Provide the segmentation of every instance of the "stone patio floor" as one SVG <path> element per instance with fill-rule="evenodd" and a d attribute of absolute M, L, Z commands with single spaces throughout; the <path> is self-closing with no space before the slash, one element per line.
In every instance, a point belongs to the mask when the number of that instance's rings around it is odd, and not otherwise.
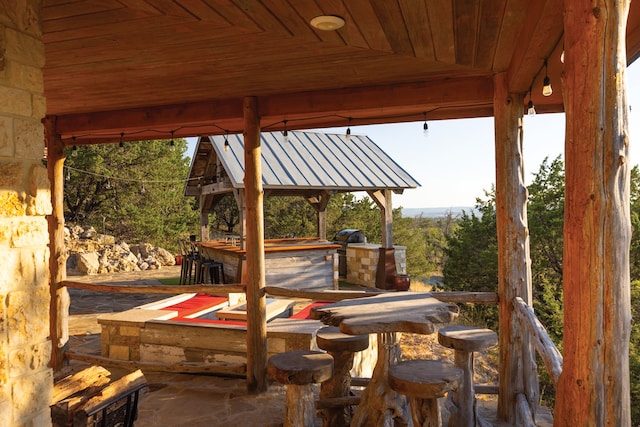
<path fill-rule="evenodd" d="M 250 394 L 246 391 L 246 379 L 204 375 L 151 372 L 144 372 L 148 385 L 140 399 L 135 427 L 178 427 L 255 426 L 272 427 L 284 425 L 285 390 L 282 385 L 271 383 L 267 393 Z M 98 313 L 123 311 L 139 305 L 165 298 L 164 294 L 131 294 L 95 292 L 69 288 L 71 301 L 69 324 L 70 350 L 95 355 L 100 355 L 100 328 L 96 320 Z M 91 276 L 72 276 L 67 279 L 89 283 L 141 285 L 160 284 L 159 279 L 179 276 L 181 267 L 175 266 L 152 271 Z M 501 426 L 494 419 L 496 411 L 495 399 L 479 400 L 479 410 L 490 425 Z M 116 379 L 127 372 L 115 368 L 104 366 L 112 372 L 112 379 Z M 87 365 L 81 362 L 72 361 L 72 367 L 79 369 Z M 322 425 L 318 418 L 316 426 Z M 552 425 L 545 422 L 538 425 Z M 444 410 L 445 424 L 447 414 Z"/>

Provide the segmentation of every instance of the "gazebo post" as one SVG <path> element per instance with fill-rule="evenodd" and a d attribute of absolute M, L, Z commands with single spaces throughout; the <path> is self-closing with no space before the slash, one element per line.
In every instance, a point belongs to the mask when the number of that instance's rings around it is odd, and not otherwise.
<path fill-rule="evenodd" d="M 498 416 L 511 425 L 517 425 L 516 396 L 521 393 L 525 395 L 533 414 L 536 414 L 539 389 L 535 356 L 531 340 L 522 329 L 512 311 L 514 297 L 521 297 L 527 304 L 532 305 L 532 286 L 527 215 L 527 190 L 525 184 L 523 153 L 523 96 L 509 92 L 506 72 L 494 76 L 495 157 L 496 179 L 496 209 L 498 252 L 499 323 L 500 327 L 499 340 L 500 353 L 499 360 L 499 381 Z"/>
<path fill-rule="evenodd" d="M 394 286 L 394 277 L 397 272 L 395 260 L 395 252 L 393 244 L 393 239 L 392 224 L 393 220 L 392 213 L 392 191 L 388 189 L 372 191 L 367 192 L 380 209 L 381 213 L 382 247 L 380 248 L 376 278 L 376 287 L 382 289 L 392 289 Z"/>
<path fill-rule="evenodd" d="M 630 179 L 628 118 L 629 108 L 626 96 L 625 72 L 627 63 L 625 38 L 630 2 L 626 0 L 564 0 L 564 44 L 565 52 L 563 96 L 566 114 L 565 162 L 566 168 L 563 267 L 564 323 L 563 345 L 564 361 L 557 388 L 554 421 L 557 426 L 595 425 L 631 426 L 630 405 L 629 344 L 631 328 L 629 252 L 631 232 L 630 219 Z"/>
<path fill-rule="evenodd" d="M 200 219 L 199 223 L 200 227 L 200 235 L 201 241 L 210 241 L 209 230 L 209 224 L 208 211 L 204 209 L 205 196 L 201 194 L 199 198 L 199 207 Z"/>
<path fill-rule="evenodd" d="M 267 349 L 265 280 L 264 237 L 263 195 L 260 138 L 260 119 L 258 113 L 258 103 L 256 97 L 246 97 L 243 104 L 244 116 L 244 139 L 245 175 L 244 179 L 247 227 L 246 232 L 246 256 L 247 276 L 243 275 L 246 287 L 247 311 L 247 387 L 250 392 L 263 392 L 268 390 L 267 375 Z"/>

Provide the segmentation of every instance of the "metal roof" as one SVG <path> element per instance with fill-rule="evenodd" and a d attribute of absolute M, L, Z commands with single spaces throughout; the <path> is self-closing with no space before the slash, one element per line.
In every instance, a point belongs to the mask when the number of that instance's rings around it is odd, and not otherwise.
<path fill-rule="evenodd" d="M 286 139 L 281 132 L 261 133 L 261 141 L 263 186 L 265 190 L 292 190 L 319 189 L 339 191 L 359 191 L 389 189 L 399 192 L 408 188 L 416 188 L 420 184 L 412 177 L 367 136 L 359 135 L 330 134 L 326 133 L 301 131 L 289 131 Z M 233 188 L 244 188 L 244 145 L 243 134 L 234 134 L 227 137 L 223 136 L 202 137 L 199 141 L 190 171 L 190 183 L 195 183 L 196 174 L 204 169 L 194 167 L 197 160 L 211 149 L 205 145 L 211 144 L 217 157 L 227 173 Z M 225 139 L 229 141 L 225 150 Z"/>

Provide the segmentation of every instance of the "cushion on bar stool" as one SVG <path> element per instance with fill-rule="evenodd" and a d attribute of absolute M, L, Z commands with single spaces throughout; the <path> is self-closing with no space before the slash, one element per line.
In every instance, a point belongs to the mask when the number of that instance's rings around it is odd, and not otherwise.
<path fill-rule="evenodd" d="M 267 372 L 274 379 L 280 383 L 286 385 L 286 401 L 284 427 L 291 427 L 314 426 L 316 417 L 312 384 L 328 380 L 333 375 L 333 358 L 328 354 L 320 351 L 302 350 L 297 350 L 272 355 L 268 361 Z"/>
<path fill-rule="evenodd" d="M 320 400 L 329 400 L 335 398 L 348 397 L 351 393 L 351 377 L 350 372 L 353 366 L 354 353 L 366 350 L 369 345 L 369 335 L 350 335 L 340 332 L 338 328 L 333 326 L 326 326 L 316 332 L 316 342 L 319 348 L 327 351 L 334 359 L 334 374 L 331 379 L 321 384 Z M 343 427 L 349 425 L 352 414 L 350 406 L 325 408 L 321 412 L 324 427 Z"/>
<path fill-rule="evenodd" d="M 463 370 L 452 364 L 438 360 L 408 360 L 389 367 L 389 384 L 392 389 L 409 397 L 413 421 L 415 426 L 441 426 L 442 420 L 438 398 L 445 396 L 447 392 L 457 389 L 463 377 Z"/>

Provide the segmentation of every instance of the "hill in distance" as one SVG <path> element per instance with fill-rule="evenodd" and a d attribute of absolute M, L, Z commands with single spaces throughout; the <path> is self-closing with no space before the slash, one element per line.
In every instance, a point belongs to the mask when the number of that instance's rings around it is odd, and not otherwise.
<path fill-rule="evenodd" d="M 424 217 L 435 218 L 445 217 L 450 212 L 455 218 L 461 215 L 463 210 L 468 213 L 469 213 L 475 209 L 472 207 L 438 207 L 434 208 L 402 208 L 402 217 L 417 217 L 421 215 Z"/>

